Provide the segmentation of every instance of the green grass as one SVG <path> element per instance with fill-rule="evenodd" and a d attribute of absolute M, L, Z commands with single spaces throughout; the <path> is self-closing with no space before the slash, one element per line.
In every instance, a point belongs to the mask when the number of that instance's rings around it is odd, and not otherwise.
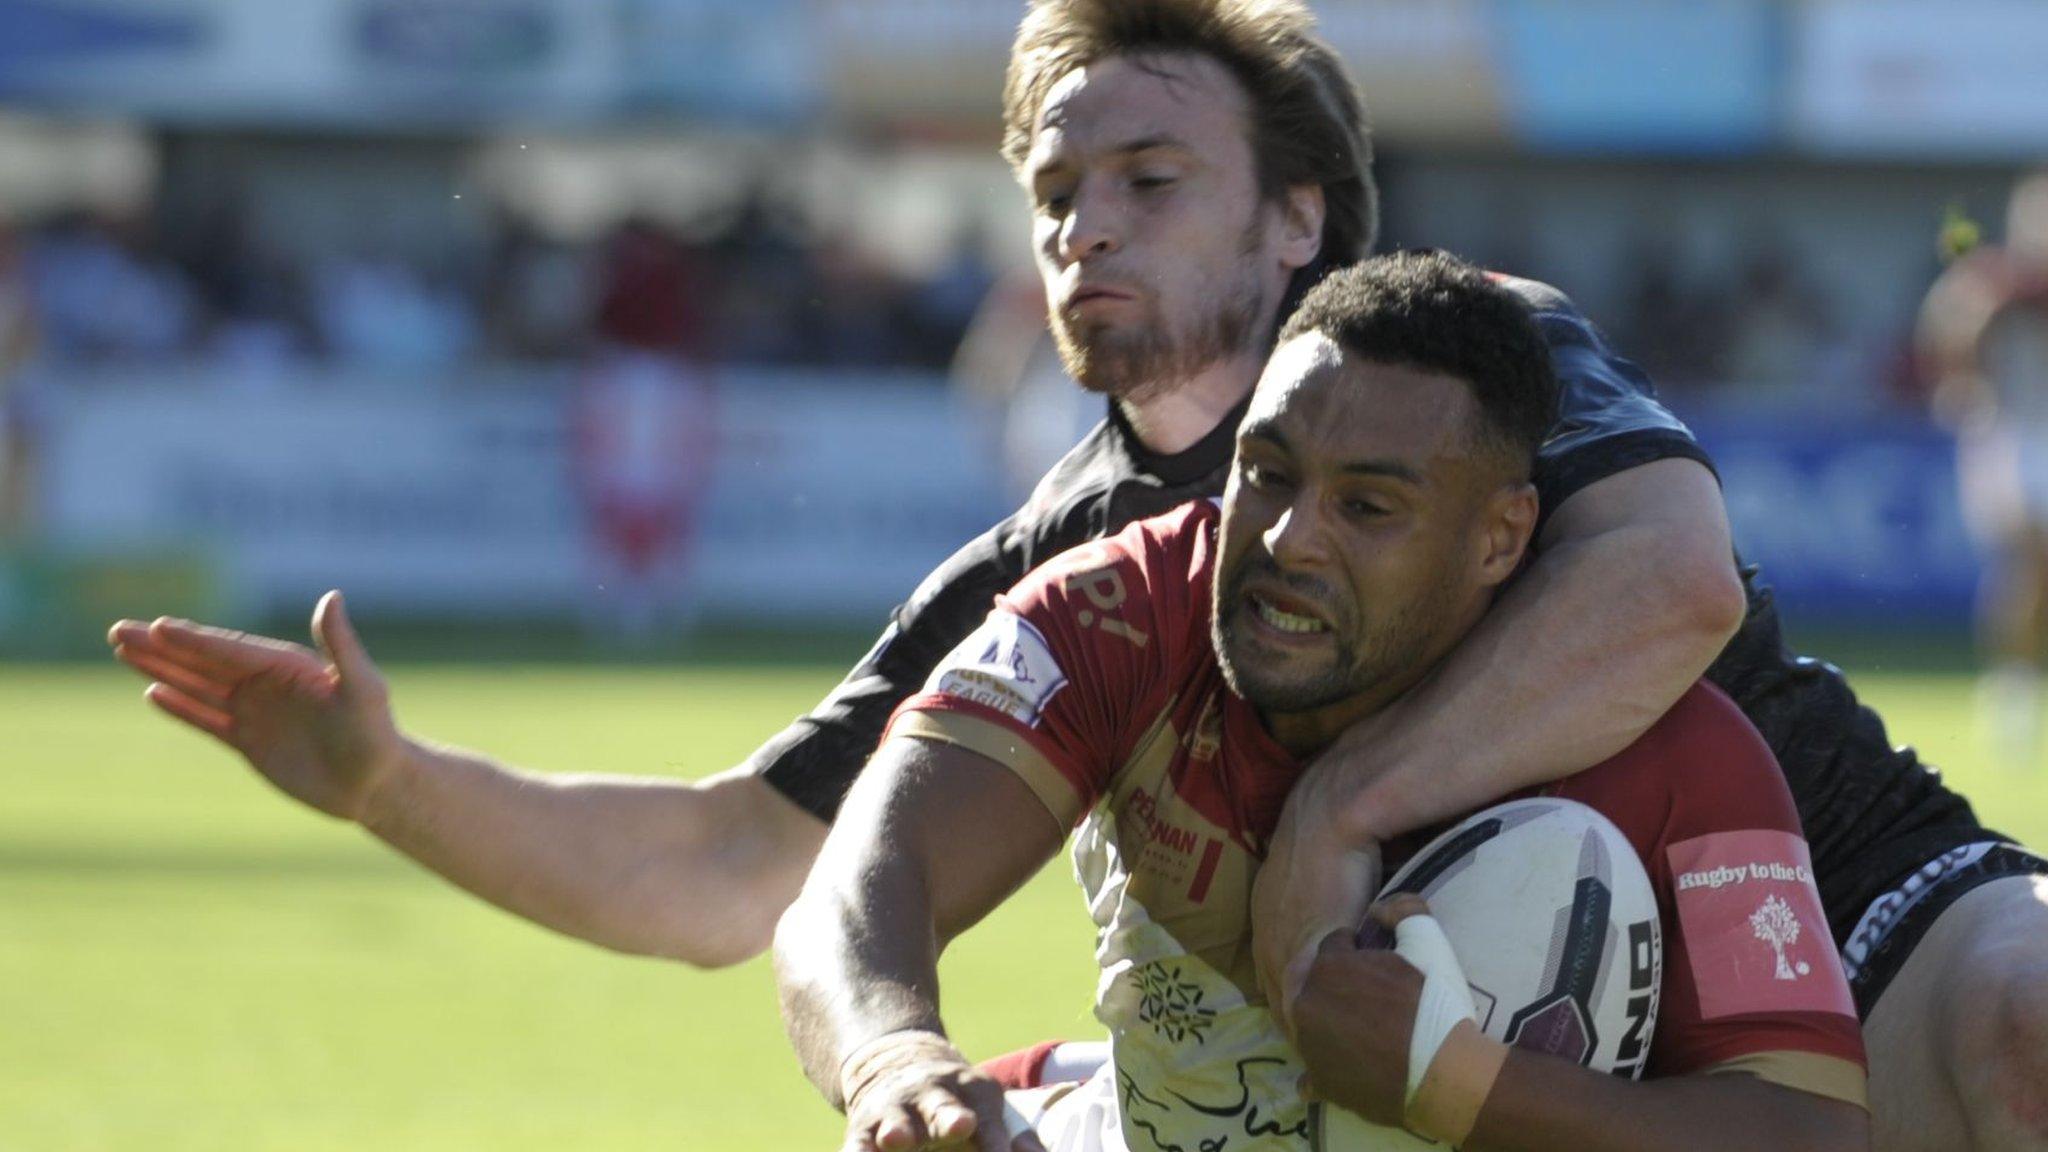
<path fill-rule="evenodd" d="M 533 928 L 444 886 L 351 828 L 308 814 L 272 793 L 225 753 L 161 720 L 139 701 L 136 682 L 108 668 L 0 668 L 0 1149 L 149 1149 L 752 1149 L 833 1147 L 837 1123 L 798 1075 L 779 1028 L 766 964 L 709 974 L 613 955 Z M 397 669 L 393 678 L 406 724 L 538 768 L 695 774 L 728 766 L 831 683 L 833 667 Z M 1051 1035 L 1088 1036 L 1092 967 L 1086 920 L 1059 864 L 950 955 L 944 975 L 949 1016 L 969 1053 L 984 1056 Z M 1968 682 L 1959 676 L 1885 673 L 1860 678 L 1902 738 L 1919 743 L 2000 828 L 2048 844 L 2048 766 L 2026 773 L 1993 769 L 1972 740 Z"/>

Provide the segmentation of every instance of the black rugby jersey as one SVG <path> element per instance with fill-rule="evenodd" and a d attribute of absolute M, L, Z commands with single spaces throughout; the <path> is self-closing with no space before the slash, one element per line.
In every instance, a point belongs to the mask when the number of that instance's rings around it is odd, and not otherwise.
<path fill-rule="evenodd" d="M 1050 557 L 1191 500 L 1221 494 L 1226 480 L 1242 405 L 1186 452 L 1163 456 L 1145 449 L 1116 408 L 1044 477 L 1025 506 L 947 559 L 896 612 L 875 646 L 822 702 L 755 752 L 748 765 L 799 806 L 830 822 L 898 703 L 919 690 L 938 661 L 980 624 L 995 599 Z M 1838 669 L 1787 651 L 1770 589 L 1743 567 L 1749 609 L 1742 627 L 1707 676 L 1737 702 L 1777 755 L 1799 808 L 1831 930 L 1839 945 L 1869 903 L 1924 862 L 1951 847 L 1989 837 L 1970 810 L 1910 749 L 1891 747 L 1879 716 L 1859 703 Z M 1712 463 L 1637 367 L 1619 356 L 1561 292 L 1533 281 L 1501 278 L 1536 311 L 1561 388 L 1559 422 L 1539 454 L 1536 482 L 1546 512 L 1599 479 L 1657 460 L 1677 457 Z"/>

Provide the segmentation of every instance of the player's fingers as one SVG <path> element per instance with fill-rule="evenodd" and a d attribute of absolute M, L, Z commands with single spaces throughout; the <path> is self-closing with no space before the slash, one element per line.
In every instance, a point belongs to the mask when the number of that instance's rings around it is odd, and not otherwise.
<path fill-rule="evenodd" d="M 117 648 L 114 653 L 121 661 L 143 675 L 177 689 L 186 696 L 224 713 L 228 710 L 231 688 L 183 666 L 148 653 Z"/>
<path fill-rule="evenodd" d="M 924 1127 L 912 1110 L 901 1106 L 895 1106 L 886 1110 L 874 1127 L 874 1143 L 881 1152 L 905 1152 L 922 1147 L 924 1140 Z"/>
<path fill-rule="evenodd" d="M 1350 953 L 1358 950 L 1353 938 L 1353 934 L 1342 930 L 1334 930 L 1324 935 L 1314 951 L 1313 958 Z"/>
<path fill-rule="evenodd" d="M 146 633 L 138 635 L 130 635 L 112 645 L 112 655 L 119 661 L 133 666 L 137 657 L 148 658 L 190 669 L 195 668 L 195 662 L 179 653 L 150 639 Z"/>
<path fill-rule="evenodd" d="M 145 691 L 145 697 L 152 704 L 173 717 L 220 739 L 229 740 L 233 721 L 227 714 L 194 699 L 163 683 L 152 683 Z"/>
<path fill-rule="evenodd" d="M 935 1087 L 926 1091 L 918 1098 L 917 1109 L 931 1141 L 944 1145 L 958 1144 L 972 1138 L 978 1126 L 977 1117 L 973 1109 L 951 1090 L 943 1087 Z"/>
<path fill-rule="evenodd" d="M 170 659 L 176 659 L 183 663 L 192 663 L 192 657 L 171 646 L 152 632 L 150 623 L 124 620 L 117 623 L 110 628 L 106 639 L 118 657 L 123 651 L 152 653 Z"/>
<path fill-rule="evenodd" d="M 1410 916 L 1429 914 L 1429 907 L 1422 897 L 1413 893 L 1398 893 L 1374 903 L 1369 910 L 1369 916 L 1385 928 L 1392 929 Z"/>
<path fill-rule="evenodd" d="M 331 590 L 321 598 L 313 613 L 313 633 L 320 647 L 339 672 L 344 685 L 365 683 L 376 675 L 376 670 L 349 619 L 342 595 L 338 590 Z"/>
<path fill-rule="evenodd" d="M 148 623 L 129 619 L 121 619 L 112 624 L 107 633 L 107 642 L 110 647 L 118 647 L 124 644 L 132 645 L 145 642 L 148 638 Z"/>
<path fill-rule="evenodd" d="M 315 662 L 315 656 L 301 645 L 166 617 L 152 622 L 148 627 L 149 640 L 183 662 L 208 665 L 216 673 L 238 676 L 266 670 L 279 670 Z"/>

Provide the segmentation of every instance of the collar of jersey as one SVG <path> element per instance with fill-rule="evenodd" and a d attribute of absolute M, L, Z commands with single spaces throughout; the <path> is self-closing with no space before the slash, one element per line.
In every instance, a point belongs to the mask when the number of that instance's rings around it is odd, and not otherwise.
<path fill-rule="evenodd" d="M 1165 454 L 1154 452 L 1141 442 L 1116 403 L 1111 401 L 1109 419 L 1127 453 L 1143 472 L 1171 485 L 1191 484 L 1222 469 L 1231 458 L 1237 428 L 1249 406 L 1251 397 L 1248 393 L 1214 428 L 1193 445 L 1179 453 Z"/>

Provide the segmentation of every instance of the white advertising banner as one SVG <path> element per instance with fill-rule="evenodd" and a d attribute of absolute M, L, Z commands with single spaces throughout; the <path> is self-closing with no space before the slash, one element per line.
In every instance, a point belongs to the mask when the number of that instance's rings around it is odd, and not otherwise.
<path fill-rule="evenodd" d="M 2035 0 L 1810 0 L 1796 7 L 1790 91 L 1790 135 L 1800 147 L 1821 152 L 2033 161 L 2048 153 L 2048 7 Z"/>
<path fill-rule="evenodd" d="M 56 386 L 44 457 L 42 522 L 55 542 L 78 549 L 197 548 L 216 558 L 234 601 L 252 611 L 299 611 L 326 587 L 343 587 L 355 601 L 395 613 L 446 616 L 571 612 L 598 592 L 607 570 L 575 457 L 574 388 L 566 376 L 523 377 L 454 389 L 381 380 L 300 378 L 292 387 L 253 390 L 153 373 L 146 379 Z M 705 616 L 793 622 L 878 619 L 946 555 L 1005 513 L 1001 481 L 981 433 L 935 382 L 792 377 L 772 373 L 726 375 L 714 392 L 715 434 L 690 438 L 711 456 L 683 514 L 665 578 Z"/>

